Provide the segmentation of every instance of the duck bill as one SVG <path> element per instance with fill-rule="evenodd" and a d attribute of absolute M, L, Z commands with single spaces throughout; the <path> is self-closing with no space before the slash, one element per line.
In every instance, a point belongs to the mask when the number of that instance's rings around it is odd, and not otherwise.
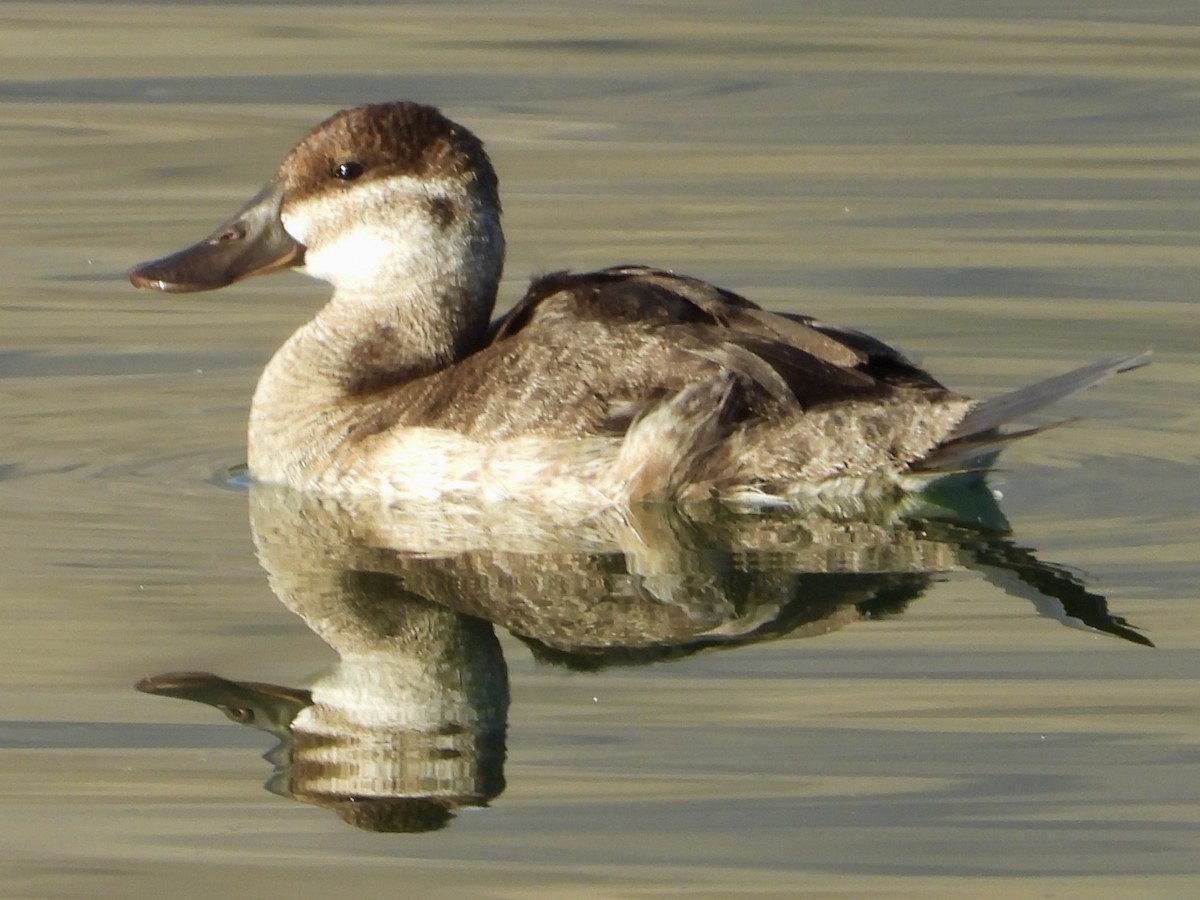
<path fill-rule="evenodd" d="M 137 265 L 127 274 L 134 287 L 171 292 L 190 292 L 216 289 L 253 275 L 303 264 L 305 247 L 287 233 L 280 218 L 283 190 L 282 181 L 274 180 L 232 217 L 201 242 L 167 256 Z"/>
<path fill-rule="evenodd" d="M 207 672 L 170 672 L 141 679 L 134 687 L 144 693 L 198 702 L 218 708 L 235 721 L 264 727 L 272 724 L 286 727 L 300 710 L 312 704 L 311 691 L 267 683 L 231 681 Z"/>

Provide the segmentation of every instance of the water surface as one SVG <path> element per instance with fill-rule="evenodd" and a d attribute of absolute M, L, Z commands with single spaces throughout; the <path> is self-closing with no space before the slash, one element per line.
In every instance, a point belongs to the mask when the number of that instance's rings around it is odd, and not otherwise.
<path fill-rule="evenodd" d="M 1190 896 L 1199 877 L 1198 557 L 1196 245 L 1200 244 L 1200 16 L 1176 4 L 1008 4 L 1004 16 L 915 0 L 903 3 L 602 4 L 302 5 L 240 8 L 203 3 L 7 4 L 0 8 L 0 263 L 6 276 L 0 291 L 0 551 L 6 621 L 0 701 L 1 894 L 14 897 L 278 896 L 340 891 L 438 896 L 877 895 Z M 995 574 L 925 547 L 923 582 L 888 609 L 830 601 L 823 617 L 719 616 L 731 590 L 704 593 L 706 625 L 762 639 L 686 642 L 685 650 L 578 671 L 528 640 L 529 621 L 501 620 L 482 655 L 507 670 L 501 783 L 492 760 L 478 800 L 427 834 L 372 834 L 324 806 L 264 790 L 277 771 L 276 736 L 231 724 L 210 708 L 135 692 L 137 680 L 181 669 L 306 692 L 344 674 L 346 661 L 309 616 L 280 602 L 256 556 L 248 492 L 226 484 L 228 469 L 244 460 L 244 415 L 257 373 L 274 348 L 321 300 L 325 288 L 289 274 L 209 295 L 168 297 L 132 292 L 123 269 L 197 238 L 254 192 L 297 136 L 336 107 L 399 96 L 435 103 L 485 137 L 502 178 L 510 253 L 502 295 L 511 302 L 532 273 L 640 261 L 698 274 L 765 303 L 866 329 L 905 348 L 957 390 L 985 396 L 1093 359 L 1154 346 L 1155 362 L 1067 405 L 1082 420 L 1011 449 L 995 482 L 1014 543 L 1089 591 L 1156 645 L 1153 649 L 1066 621 Z M 598 571 L 661 594 L 687 566 L 657 568 L 607 548 Z M 732 569 L 766 579 L 799 563 L 742 549 Z"/>

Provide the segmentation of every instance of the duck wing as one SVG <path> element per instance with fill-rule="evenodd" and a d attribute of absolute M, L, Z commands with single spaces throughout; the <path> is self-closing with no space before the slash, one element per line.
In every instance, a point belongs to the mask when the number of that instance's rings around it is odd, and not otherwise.
<path fill-rule="evenodd" d="M 588 273 L 556 272 L 534 281 L 525 297 L 494 325 L 482 357 L 505 357 L 507 370 L 521 369 L 546 346 L 557 348 L 556 363 L 612 397 L 623 414 L 611 418 L 627 421 L 655 402 L 723 370 L 739 376 L 747 415 L 806 409 L 819 404 L 887 396 L 899 388 L 945 390 L 892 347 L 859 332 L 827 326 L 809 317 L 768 312 L 738 294 L 692 278 L 649 267 L 619 266 Z M 555 377 L 547 365 L 539 373 L 527 372 L 528 380 Z M 572 390 L 559 382 L 559 394 Z"/>

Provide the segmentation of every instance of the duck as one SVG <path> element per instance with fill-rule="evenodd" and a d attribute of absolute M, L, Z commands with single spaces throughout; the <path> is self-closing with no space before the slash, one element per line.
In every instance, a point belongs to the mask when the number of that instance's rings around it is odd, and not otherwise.
<path fill-rule="evenodd" d="M 557 271 L 537 277 L 509 311 L 493 319 L 505 256 L 498 177 L 480 138 L 430 105 L 399 101 L 363 105 L 331 115 L 299 141 L 259 193 L 207 238 L 180 251 L 135 266 L 128 274 L 134 287 L 176 293 L 217 289 L 251 276 L 291 268 L 332 284 L 332 298 L 276 351 L 260 377 L 248 414 L 247 465 L 251 479 L 321 494 L 373 497 L 389 503 L 464 498 L 485 502 L 519 500 L 586 507 L 711 500 L 777 505 L 911 494 L 949 477 L 980 477 L 1007 443 L 1042 429 L 1005 430 L 1019 418 L 1148 361 L 1148 351 L 1109 358 L 982 402 L 954 393 L 896 349 L 862 332 L 790 312 L 770 312 L 736 293 L 696 278 L 644 265 L 618 265 L 592 272 Z"/>

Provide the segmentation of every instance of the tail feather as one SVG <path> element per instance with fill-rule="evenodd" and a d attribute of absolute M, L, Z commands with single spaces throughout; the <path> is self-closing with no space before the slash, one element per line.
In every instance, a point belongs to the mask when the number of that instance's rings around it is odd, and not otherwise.
<path fill-rule="evenodd" d="M 1021 431 L 1002 433 L 997 428 L 1044 408 L 1066 397 L 1090 388 L 1116 374 L 1149 364 L 1151 351 L 1141 353 L 1107 359 L 1043 380 L 981 403 L 970 410 L 943 442 L 913 467 L 913 471 L 927 472 L 982 468 L 1009 442 L 1056 426 L 1062 422 Z"/>

